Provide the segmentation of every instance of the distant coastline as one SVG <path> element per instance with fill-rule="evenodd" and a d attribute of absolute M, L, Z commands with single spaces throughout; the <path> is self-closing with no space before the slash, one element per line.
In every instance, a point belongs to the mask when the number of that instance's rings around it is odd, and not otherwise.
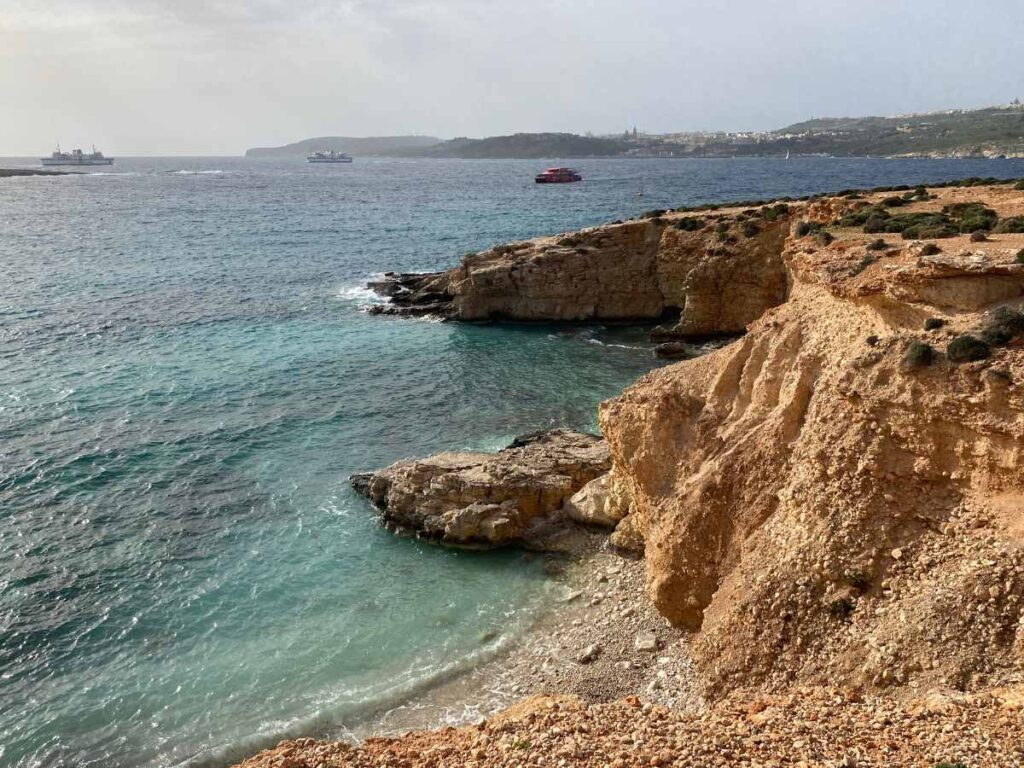
<path fill-rule="evenodd" d="M 446 140 L 425 136 L 370 137 L 364 138 L 326 137 L 308 139 L 280 147 L 249 149 L 246 157 L 284 157 L 331 149 L 357 155 L 381 155 L 428 158 L 501 159 L 666 157 L 673 158 L 790 157 L 808 156 L 845 157 L 991 158 L 1024 157 L 1024 105 L 1016 102 L 1001 106 L 882 117 L 830 118 L 812 119 L 772 131 L 715 131 L 648 134 L 633 128 L 620 134 L 599 136 L 551 132 L 515 134 L 482 138 L 460 137 Z"/>

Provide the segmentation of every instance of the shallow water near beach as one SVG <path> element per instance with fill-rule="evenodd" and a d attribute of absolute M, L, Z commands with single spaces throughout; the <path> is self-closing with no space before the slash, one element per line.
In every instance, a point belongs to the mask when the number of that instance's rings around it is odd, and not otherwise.
<path fill-rule="evenodd" d="M 0 179 L 0 529 L 0 764 L 15 766 L 222 765 L 286 736 L 343 732 L 479 663 L 516 640 L 551 597 L 540 561 L 517 551 L 460 554 L 382 532 L 368 505 L 348 488 L 348 474 L 448 448 L 498 449 L 518 434 L 557 425 L 596 430 L 596 406 L 656 364 L 641 328 L 458 325 L 367 316 L 365 281 L 384 270 L 419 271 L 450 267 L 465 252 L 677 205 L 978 176 L 1024 177 L 1024 161 L 842 160 L 589 160 L 576 163 L 587 180 L 579 185 L 536 186 L 531 176 L 544 162 L 357 159 L 351 166 L 308 166 L 300 160 L 129 158 L 98 174 Z"/>

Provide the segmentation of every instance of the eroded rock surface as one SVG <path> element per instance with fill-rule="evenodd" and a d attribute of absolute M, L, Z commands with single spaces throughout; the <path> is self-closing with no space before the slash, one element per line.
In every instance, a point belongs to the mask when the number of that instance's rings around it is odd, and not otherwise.
<path fill-rule="evenodd" d="M 749 323 L 786 297 L 786 277 L 781 255 L 792 212 L 764 214 L 757 208 L 695 214 L 668 213 L 661 216 L 611 224 L 562 235 L 497 246 L 485 252 L 467 255 L 459 266 L 446 272 L 427 274 L 391 274 L 369 286 L 390 299 L 390 303 L 370 309 L 377 314 L 426 315 L 469 321 L 506 320 L 533 321 L 649 321 L 682 314 L 678 322 L 666 326 L 667 336 L 676 339 L 743 332 Z"/>
<path fill-rule="evenodd" d="M 354 475 L 351 484 L 380 510 L 385 523 L 447 545 L 488 549 L 514 543 L 532 544 L 540 540 L 552 515 L 560 513 L 565 502 L 587 484 L 609 470 L 610 460 L 606 444 L 599 436 L 559 429 L 518 438 L 507 448 L 497 453 L 469 452 L 444 452 L 425 459 L 404 460 L 378 472 Z"/>
<path fill-rule="evenodd" d="M 601 408 L 601 425 L 613 453 L 615 482 L 630 501 L 628 523 L 645 541 L 649 593 L 663 614 L 678 625 L 698 630 L 694 658 L 711 693 L 746 686 L 786 687 L 796 681 L 833 681 L 856 687 L 901 685 L 976 688 L 1022 679 L 1024 662 L 1024 337 L 992 333 L 993 317 L 1019 323 L 1024 306 L 1024 266 L 1015 256 L 1024 246 L 1024 234 L 994 234 L 985 242 L 971 242 L 966 235 L 940 240 L 940 255 L 924 255 L 922 243 L 888 234 L 885 251 L 867 250 L 877 235 L 831 227 L 835 239 L 791 236 L 783 253 L 793 286 L 787 303 L 765 313 L 742 340 L 709 355 L 653 372 Z M 1024 210 L 1024 191 L 1003 187 L 938 190 L 938 199 L 906 207 L 929 211 L 947 203 L 981 199 L 1008 217 Z M 947 355 L 952 341 L 966 334 L 997 339 L 984 359 L 957 365 Z M 845 202 L 830 199 L 812 213 L 831 223 Z M 929 355 L 910 355 L 914 345 L 928 345 Z M 925 332 L 930 317 L 945 324 Z"/>

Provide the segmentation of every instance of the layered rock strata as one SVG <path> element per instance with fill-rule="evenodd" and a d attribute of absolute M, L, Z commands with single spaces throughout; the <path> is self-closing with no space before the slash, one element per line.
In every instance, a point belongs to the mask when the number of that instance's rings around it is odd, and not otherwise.
<path fill-rule="evenodd" d="M 539 546 L 550 533 L 553 518 L 571 497 L 610 468 L 610 460 L 606 443 L 597 436 L 559 429 L 518 438 L 509 447 L 497 453 L 469 452 L 445 452 L 423 459 L 401 461 L 381 471 L 354 475 L 350 481 L 356 490 L 370 499 L 386 524 L 453 547 L 490 548 L 515 543 Z M 573 515 L 582 521 L 597 523 L 576 510 L 589 504 L 578 498 Z"/>
<path fill-rule="evenodd" d="M 765 310 L 785 300 L 786 276 L 780 254 L 794 211 L 788 208 L 729 210 L 698 215 L 673 213 L 586 229 L 573 233 L 497 246 L 485 252 L 467 255 L 459 266 L 445 272 L 425 274 L 390 274 L 369 286 L 390 299 L 389 304 L 370 308 L 375 314 L 426 315 L 469 321 L 507 320 L 530 321 L 650 321 L 679 316 L 679 322 L 667 326 L 664 333 L 674 338 L 739 333 Z"/>
<path fill-rule="evenodd" d="M 629 501 L 629 522 L 644 541 L 650 597 L 673 623 L 696 630 L 695 659 L 710 693 L 746 686 L 782 688 L 796 681 L 831 681 L 853 686 L 929 685 L 976 688 L 1022 679 L 1024 672 L 1024 386 L 1024 277 L 1023 234 L 1000 234 L 978 243 L 965 235 L 941 240 L 939 247 L 891 236 L 881 249 L 875 236 L 833 225 L 851 202 L 832 199 L 812 205 L 807 216 L 832 226 L 828 237 L 793 234 L 783 254 L 792 285 L 788 302 L 763 314 L 742 340 L 709 355 L 652 372 L 601 408 L 600 421 L 612 451 L 617 491 Z M 920 212 L 980 199 L 1007 218 L 1024 213 L 1024 192 L 1005 187 L 940 190 L 936 199 L 907 206 Z M 966 363 L 961 349 L 982 351 Z"/>

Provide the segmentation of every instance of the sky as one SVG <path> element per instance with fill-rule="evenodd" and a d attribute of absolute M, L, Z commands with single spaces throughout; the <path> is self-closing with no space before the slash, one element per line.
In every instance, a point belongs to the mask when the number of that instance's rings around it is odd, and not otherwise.
<path fill-rule="evenodd" d="M 1024 95 L 1024 4 L 1017 0 L 785 0 L 512 0 L 0 0 L 0 156 L 46 154 L 55 146 L 96 146 L 111 155 L 238 155 L 250 147 L 282 144 L 312 136 L 423 134 L 445 138 L 539 131 L 615 133 L 634 126 L 651 133 L 693 130 L 769 130 L 812 117 L 887 114 L 1006 103 Z"/>

